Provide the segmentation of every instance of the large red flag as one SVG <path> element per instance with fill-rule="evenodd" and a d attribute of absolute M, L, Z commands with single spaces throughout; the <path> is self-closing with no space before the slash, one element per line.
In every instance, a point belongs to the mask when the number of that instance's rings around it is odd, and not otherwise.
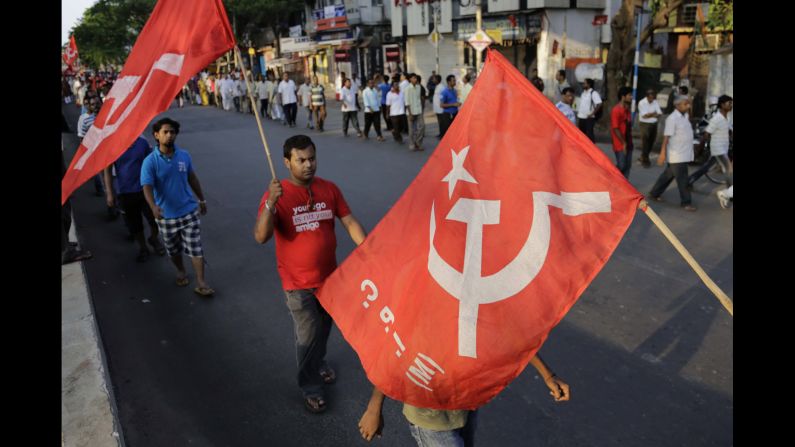
<path fill-rule="evenodd" d="M 142 132 L 151 119 L 157 114 L 167 109 L 179 91 L 189 78 L 236 44 L 221 0 L 160 0 L 140 34 L 117 80 L 108 95 L 97 117 L 77 151 L 62 182 L 62 204 L 76 188 L 116 160 Z"/>
<path fill-rule="evenodd" d="M 75 63 L 78 57 L 78 51 L 74 35 L 71 35 L 69 45 L 65 48 L 62 56 L 64 61 L 68 65 L 69 70 L 74 71 L 75 69 Z"/>
<path fill-rule="evenodd" d="M 618 171 L 610 160 L 502 56 L 491 50 L 484 69 L 460 113 L 421 172 L 370 235 L 328 279 L 317 295 L 358 355 L 370 381 L 391 398 L 421 407 L 441 409 L 469 409 L 479 407 L 494 397 L 522 371 L 548 336 L 604 265 L 629 226 L 642 196 Z"/>

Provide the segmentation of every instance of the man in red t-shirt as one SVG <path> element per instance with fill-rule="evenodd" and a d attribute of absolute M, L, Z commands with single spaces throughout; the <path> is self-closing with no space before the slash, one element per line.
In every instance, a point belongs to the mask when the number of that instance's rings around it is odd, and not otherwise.
<path fill-rule="evenodd" d="M 294 320 L 298 369 L 298 385 L 302 389 L 307 410 L 318 414 L 327 408 L 322 385 L 335 382 L 335 373 L 325 361 L 326 346 L 333 320 L 316 298 L 315 292 L 336 268 L 334 218 L 338 218 L 358 246 L 365 240 L 365 231 L 353 216 L 339 188 L 333 183 L 315 176 L 317 165 L 315 144 L 306 135 L 296 135 L 286 140 L 284 147 L 284 162 L 290 173 L 290 178 L 283 180 L 273 179 L 261 200 L 253 237 L 263 245 L 273 236 L 275 229 L 277 267 L 287 299 L 286 303 Z"/>
<path fill-rule="evenodd" d="M 626 86 L 620 88 L 618 94 L 619 103 L 611 110 L 611 132 L 613 148 L 616 158 L 616 165 L 619 171 L 628 179 L 631 165 L 633 145 L 631 130 L 632 126 L 631 119 L 632 89 Z"/>

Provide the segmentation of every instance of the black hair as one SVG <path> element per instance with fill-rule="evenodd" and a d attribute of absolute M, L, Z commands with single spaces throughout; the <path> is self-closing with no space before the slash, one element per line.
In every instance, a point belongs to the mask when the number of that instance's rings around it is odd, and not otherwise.
<path fill-rule="evenodd" d="M 590 78 L 586 78 L 584 82 L 589 86 L 587 87 L 593 88 L 595 84 L 595 82 L 594 80 Z"/>
<path fill-rule="evenodd" d="M 316 151 L 316 147 L 310 137 L 300 134 L 291 137 L 286 140 L 283 147 L 283 154 L 285 159 L 291 159 L 291 154 L 293 149 L 297 149 L 301 150 L 308 149 L 311 145 Z"/>
<path fill-rule="evenodd" d="M 573 94 L 574 94 L 574 92 L 573 88 L 569 87 L 565 87 L 560 94 L 565 95 L 570 92 Z"/>
<path fill-rule="evenodd" d="M 627 94 L 632 92 L 632 88 L 631 88 L 627 86 L 624 86 L 620 88 L 618 92 L 618 99 L 620 100 Z"/>
<path fill-rule="evenodd" d="M 562 69 L 560 69 L 559 71 L 558 69 L 558 74 L 562 75 L 565 79 L 566 75 L 566 70 Z"/>
<path fill-rule="evenodd" d="M 680 86 L 679 88 L 680 94 L 682 94 L 687 95 L 689 92 L 689 88 L 686 86 Z"/>
<path fill-rule="evenodd" d="M 451 74 L 446 77 L 446 82 L 448 82 L 449 83 L 451 79 L 455 81 L 455 75 Z"/>
<path fill-rule="evenodd" d="M 733 98 L 727 95 L 721 95 L 718 100 L 718 105 L 719 107 L 723 105 L 724 103 L 729 102 L 733 102 Z"/>
<path fill-rule="evenodd" d="M 169 124 L 174 130 L 175 134 L 179 134 L 180 127 L 179 123 L 169 118 L 162 118 L 153 124 L 153 133 L 159 132 L 163 125 Z"/>

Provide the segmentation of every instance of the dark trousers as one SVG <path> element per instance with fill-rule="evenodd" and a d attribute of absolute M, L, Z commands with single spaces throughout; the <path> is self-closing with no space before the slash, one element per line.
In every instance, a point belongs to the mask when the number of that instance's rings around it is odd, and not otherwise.
<path fill-rule="evenodd" d="M 343 132 L 346 136 L 348 131 L 349 122 L 352 122 L 353 126 L 357 133 L 361 133 L 361 132 L 358 120 L 358 111 L 348 111 L 343 113 Z"/>
<path fill-rule="evenodd" d="M 595 118 L 587 118 L 585 119 L 578 119 L 578 126 L 581 131 L 593 142 L 595 142 L 595 136 L 594 132 Z"/>
<path fill-rule="evenodd" d="M 658 123 L 642 123 L 641 121 L 640 126 L 642 149 L 641 160 L 644 164 L 649 163 L 649 155 L 656 139 Z"/>
<path fill-rule="evenodd" d="M 389 116 L 392 124 L 392 134 L 396 142 L 402 143 L 403 141 L 401 133 L 402 133 L 402 123 L 405 116 L 404 114 L 400 115 L 395 115 Z"/>
<path fill-rule="evenodd" d="M 439 127 L 440 125 L 440 134 L 443 138 L 444 136 L 451 125 L 456 115 L 457 114 L 453 114 L 445 112 L 440 115 L 436 115 L 440 118 Z"/>
<path fill-rule="evenodd" d="M 675 178 L 680 195 L 681 206 L 691 205 L 691 195 L 687 187 L 688 175 L 688 162 L 683 163 L 668 163 L 665 170 L 660 175 L 649 193 L 650 197 L 657 198 L 662 194 Z"/>
<path fill-rule="evenodd" d="M 260 99 L 260 116 L 263 117 L 267 117 L 268 103 L 268 99 Z"/>
<path fill-rule="evenodd" d="M 382 104 L 381 110 L 384 120 L 386 124 L 386 129 L 390 131 L 392 130 L 392 123 L 389 114 L 389 108 L 386 104 Z"/>
<path fill-rule="evenodd" d="M 295 125 L 296 121 L 297 111 L 297 103 L 291 103 L 289 104 L 284 104 L 283 107 L 287 123 L 291 125 Z"/>
<path fill-rule="evenodd" d="M 156 222 L 153 214 L 145 199 L 144 193 L 142 192 L 118 194 L 118 199 L 120 207 L 124 210 L 124 221 L 130 233 L 134 235 L 144 230 L 143 223 L 143 217 L 149 222 L 150 228 L 156 228 Z"/>
<path fill-rule="evenodd" d="M 381 117 L 380 112 L 365 112 L 365 122 L 364 133 L 365 137 L 369 137 L 369 132 L 371 124 L 372 125 L 378 137 L 382 137 L 380 118 Z"/>
<path fill-rule="evenodd" d="M 314 294 L 317 289 L 285 290 L 287 306 L 293 318 L 298 372 L 297 377 L 298 385 L 302 390 L 305 397 L 323 397 L 323 381 L 319 371 L 326 366 L 325 358 L 327 343 L 333 322 L 330 316 L 318 301 Z"/>
<path fill-rule="evenodd" d="M 72 222 L 71 215 L 71 204 L 68 198 L 62 206 L 62 233 L 61 246 L 62 254 L 66 252 L 68 245 L 69 240 L 68 237 Z"/>
<path fill-rule="evenodd" d="M 233 98 L 234 105 L 237 112 L 240 112 L 241 108 L 241 102 L 240 97 L 236 96 Z"/>
<path fill-rule="evenodd" d="M 724 155 L 711 156 L 708 161 L 692 174 L 688 177 L 688 185 L 692 185 L 705 174 L 706 174 L 715 163 L 719 164 L 723 173 L 726 174 L 728 182 L 727 187 L 733 185 L 733 178 L 730 166 L 730 162 L 728 155 L 722 154 Z"/>

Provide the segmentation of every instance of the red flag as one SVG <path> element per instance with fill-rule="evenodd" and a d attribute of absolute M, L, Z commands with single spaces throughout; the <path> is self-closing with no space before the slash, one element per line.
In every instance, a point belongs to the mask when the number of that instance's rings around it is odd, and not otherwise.
<path fill-rule="evenodd" d="M 607 261 L 628 228 L 642 195 L 624 179 L 609 159 L 499 53 L 490 50 L 487 63 L 460 113 L 421 172 L 361 246 L 329 277 L 317 295 L 359 357 L 370 381 L 390 397 L 420 407 L 443 409 L 472 409 L 487 403 L 524 369 L 548 336 Z"/>
<path fill-rule="evenodd" d="M 142 132 L 151 119 L 157 114 L 167 109 L 179 91 L 189 78 L 234 46 L 235 41 L 221 0 L 160 0 L 140 34 L 118 78 L 108 95 L 92 126 L 77 151 L 62 182 L 62 204 L 76 188 L 116 160 Z"/>
<path fill-rule="evenodd" d="M 69 70 L 75 71 L 75 63 L 78 57 L 78 51 L 74 35 L 71 35 L 69 45 L 64 49 L 63 58 L 64 61 L 67 65 Z"/>

